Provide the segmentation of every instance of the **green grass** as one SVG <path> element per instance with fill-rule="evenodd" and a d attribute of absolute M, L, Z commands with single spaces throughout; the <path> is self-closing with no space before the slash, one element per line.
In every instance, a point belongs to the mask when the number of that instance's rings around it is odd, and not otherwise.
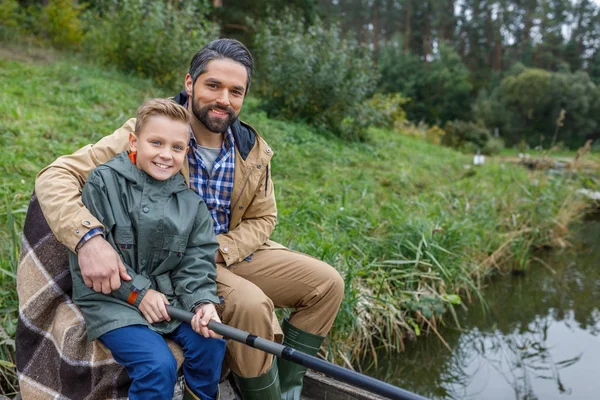
<path fill-rule="evenodd" d="M 344 302 L 330 336 L 330 357 L 350 362 L 381 345 L 395 351 L 402 348 L 404 338 L 435 330 L 440 323 L 452 323 L 454 307 L 477 295 L 484 278 L 494 272 L 526 267 L 532 247 L 561 244 L 568 232 L 568 223 L 582 214 L 574 190 L 579 187 L 599 188 L 597 178 L 570 174 L 531 173 L 525 169 L 491 160 L 478 169 L 471 166 L 472 157 L 387 130 L 372 130 L 370 143 L 346 143 L 332 136 L 318 134 L 306 125 L 272 120 L 257 109 L 258 99 L 248 98 L 242 116 L 255 127 L 274 149 L 273 170 L 280 220 L 273 238 L 296 250 L 302 251 L 327 261 L 343 273 L 347 284 Z M 40 60 L 3 56 L 0 60 L 0 113 L 4 116 L 0 122 L 0 192 L 2 196 L 0 204 L 0 303 L 2 330 L 0 334 L 0 370 L 10 373 L 16 316 L 15 277 L 20 231 L 37 172 L 61 154 L 69 153 L 112 132 L 135 113 L 137 106 L 146 98 L 170 95 L 148 81 L 91 66 L 71 57 Z"/>
<path fill-rule="evenodd" d="M 564 149 L 550 150 L 536 150 L 532 149 L 524 151 L 519 150 L 515 148 L 507 148 L 502 150 L 499 156 L 507 156 L 516 157 L 520 154 L 527 154 L 532 157 L 540 157 L 549 156 L 553 158 L 558 159 L 573 160 L 577 154 L 577 150 L 568 150 Z M 584 160 L 600 161 L 600 154 L 593 149 L 592 148 L 592 152 L 585 155 Z"/>

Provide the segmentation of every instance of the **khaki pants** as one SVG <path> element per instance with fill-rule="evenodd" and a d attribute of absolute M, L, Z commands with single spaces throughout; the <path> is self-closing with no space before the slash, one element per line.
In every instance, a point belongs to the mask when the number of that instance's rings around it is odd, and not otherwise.
<path fill-rule="evenodd" d="M 344 283 L 340 275 L 334 268 L 323 262 L 309 256 L 286 249 L 256 250 L 249 261 L 243 261 L 228 268 L 221 264 L 217 264 L 217 294 L 225 299 L 225 305 L 220 317 L 224 323 L 270 340 L 275 339 L 272 324 L 272 315 L 274 307 L 295 309 L 290 318 L 290 323 L 300 329 L 318 335 L 325 336 L 333 324 L 343 296 Z M 255 377 L 263 374 L 271 367 L 274 356 L 229 339 L 227 343 L 226 364 L 240 377 Z"/>

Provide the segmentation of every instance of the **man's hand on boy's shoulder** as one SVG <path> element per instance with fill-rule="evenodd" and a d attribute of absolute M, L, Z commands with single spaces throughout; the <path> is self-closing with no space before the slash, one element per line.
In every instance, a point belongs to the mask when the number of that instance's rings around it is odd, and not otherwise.
<path fill-rule="evenodd" d="M 208 324 L 210 320 L 214 320 L 218 322 L 221 322 L 213 303 L 202 303 L 196 307 L 194 317 L 192 318 L 191 325 L 194 331 L 202 335 L 207 338 L 211 337 L 214 338 L 222 338 L 222 336 L 216 333 L 208 328 Z"/>
<path fill-rule="evenodd" d="M 165 305 L 169 304 L 169 302 L 165 295 L 153 289 L 148 289 L 141 301 L 138 307 L 147 321 L 152 324 L 160 322 L 165 320 L 170 321 L 170 317 L 166 309 Z"/>
<path fill-rule="evenodd" d="M 98 235 L 93 237 L 83 244 L 77 253 L 79 264 L 84 282 L 88 287 L 93 288 L 94 291 L 108 294 L 119 289 L 121 283 L 121 279 L 127 281 L 131 280 L 121 259 L 117 253 L 110 244 L 106 241 L 102 235 Z"/>

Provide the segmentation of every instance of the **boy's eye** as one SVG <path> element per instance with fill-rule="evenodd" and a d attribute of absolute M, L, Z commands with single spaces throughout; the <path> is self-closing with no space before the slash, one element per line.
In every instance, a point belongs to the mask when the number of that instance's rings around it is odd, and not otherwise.
<path fill-rule="evenodd" d="M 174 149 L 179 151 L 183 150 L 183 147 L 179 145 L 175 145 L 174 148 Z"/>
<path fill-rule="evenodd" d="M 156 140 L 154 140 L 150 142 L 154 145 L 160 145 L 160 141 Z"/>

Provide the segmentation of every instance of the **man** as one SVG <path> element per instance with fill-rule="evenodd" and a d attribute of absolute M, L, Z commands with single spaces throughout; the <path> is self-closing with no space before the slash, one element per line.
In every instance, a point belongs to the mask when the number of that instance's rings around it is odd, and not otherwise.
<path fill-rule="evenodd" d="M 253 63 L 251 54 L 240 42 L 229 39 L 219 39 L 202 48 L 192 59 L 189 72 L 185 78 L 185 91 L 175 97 L 175 101 L 187 107 L 191 115 L 189 153 L 181 171 L 189 186 L 205 200 L 214 221 L 219 248 L 216 255 L 217 267 L 217 294 L 225 300 L 221 317 L 223 322 L 271 340 L 275 337 L 270 318 L 274 307 L 295 308 L 290 318 L 283 322 L 284 344 L 315 355 L 333 323 L 343 295 L 343 280 L 334 268 L 316 259 L 287 249 L 269 239 L 275 227 L 277 214 L 269 163 L 274 153 L 253 128 L 237 119 L 252 79 Z M 85 284 L 96 291 L 107 293 L 118 289 L 122 280 L 130 280 L 120 258 L 103 237 L 102 226 L 81 203 L 81 188 L 90 171 L 127 148 L 129 134 L 134 130 L 135 118 L 110 135 L 67 156 L 61 157 L 39 174 L 36 183 L 36 193 L 45 216 L 56 237 L 77 254 Z M 274 363 L 271 355 L 230 340 L 227 345 L 226 360 L 245 399 L 299 399 L 305 368 L 284 360 Z"/>

